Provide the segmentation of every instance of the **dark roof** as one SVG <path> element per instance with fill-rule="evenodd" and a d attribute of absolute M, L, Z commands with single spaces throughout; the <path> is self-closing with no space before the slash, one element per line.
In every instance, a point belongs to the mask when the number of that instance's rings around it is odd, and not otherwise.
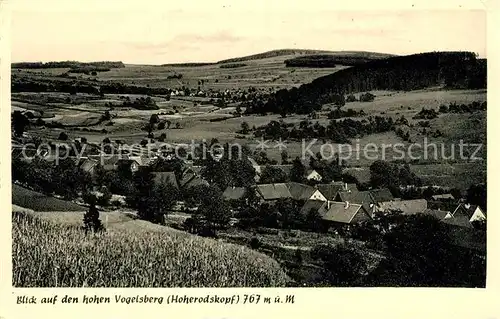
<path fill-rule="evenodd" d="M 153 180 L 156 185 L 169 183 L 175 187 L 178 188 L 178 184 L 177 179 L 174 172 L 153 172 Z"/>
<path fill-rule="evenodd" d="M 439 220 L 443 220 L 447 217 L 448 213 L 450 218 L 451 216 L 451 212 L 447 211 L 431 209 L 425 209 L 423 212 L 423 214 L 429 215 L 434 217 Z"/>
<path fill-rule="evenodd" d="M 259 193 L 264 200 L 274 200 L 288 198 L 292 198 L 292 196 L 285 183 L 277 183 L 275 184 L 260 184 L 256 185 L 257 192 Z"/>
<path fill-rule="evenodd" d="M 369 191 L 352 191 L 348 190 L 350 191 L 343 191 L 339 192 L 337 197 L 338 201 L 345 202 L 349 202 L 355 204 L 359 204 L 363 206 L 366 211 L 370 211 L 370 206 L 373 202 Z"/>
<path fill-rule="evenodd" d="M 338 183 L 331 183 L 329 184 L 317 184 L 316 187 L 328 200 L 334 200 L 336 196 L 340 191 L 344 190 L 343 183 L 342 184 Z"/>
<path fill-rule="evenodd" d="M 117 166 L 121 166 L 130 167 L 134 163 L 138 165 L 140 164 L 134 159 L 120 159 L 114 164 Z"/>
<path fill-rule="evenodd" d="M 375 189 L 369 190 L 370 195 L 375 203 L 386 202 L 393 200 L 394 198 L 392 194 L 388 188 L 383 188 L 379 189 Z"/>
<path fill-rule="evenodd" d="M 238 200 L 242 198 L 245 194 L 246 190 L 246 188 L 242 187 L 232 187 L 230 186 L 226 188 L 222 195 L 224 199 L 229 200 Z"/>
<path fill-rule="evenodd" d="M 327 203 L 323 201 L 313 200 L 307 200 L 302 208 L 300 212 L 305 215 L 309 213 L 312 210 L 319 210 L 322 206 L 326 204 Z"/>
<path fill-rule="evenodd" d="M 416 199 L 412 200 L 391 201 L 378 203 L 378 210 L 386 212 L 387 211 L 400 211 L 406 215 L 423 213 L 427 208 L 427 201 L 424 199 Z"/>
<path fill-rule="evenodd" d="M 300 200 L 306 200 L 310 198 L 315 191 L 318 191 L 314 187 L 307 185 L 299 183 L 293 182 L 289 182 L 291 183 L 286 183 L 286 184 L 291 195 L 293 199 Z"/>
<path fill-rule="evenodd" d="M 466 228 L 473 228 L 473 227 L 469 220 L 470 219 L 465 216 L 455 216 L 451 218 L 444 219 L 443 222 L 449 225 Z"/>
<path fill-rule="evenodd" d="M 179 182 L 180 186 L 186 189 L 197 186 L 201 185 L 208 186 L 209 184 L 206 180 L 201 177 L 201 174 L 197 173 L 192 167 L 187 167 L 189 168 L 184 169 L 181 179 Z"/>
<path fill-rule="evenodd" d="M 450 211 L 452 213 L 456 211 L 460 204 L 455 202 L 444 201 L 434 200 L 429 200 L 428 203 L 428 208 L 433 209 L 437 209 L 446 211 Z"/>
<path fill-rule="evenodd" d="M 459 212 L 463 214 L 469 218 L 470 220 L 474 214 L 474 213 L 478 207 L 477 205 L 463 204 L 463 203 L 458 205 L 455 211 L 453 211 L 453 216 L 456 216 L 456 213 Z M 486 216 L 485 212 L 481 211 Z"/>
<path fill-rule="evenodd" d="M 329 221 L 347 224 L 351 222 L 355 215 L 359 212 L 364 212 L 362 206 L 357 204 L 344 203 L 340 202 L 327 202 L 320 208 L 319 212 L 323 219 Z"/>

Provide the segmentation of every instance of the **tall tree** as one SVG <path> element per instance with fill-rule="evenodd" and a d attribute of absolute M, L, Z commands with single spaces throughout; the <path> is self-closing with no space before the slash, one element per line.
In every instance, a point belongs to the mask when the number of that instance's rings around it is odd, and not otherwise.
<path fill-rule="evenodd" d="M 290 172 L 290 180 L 293 182 L 297 182 L 301 183 L 305 180 L 306 168 L 298 157 L 297 157 L 293 160 L 292 164 L 292 168 Z"/>

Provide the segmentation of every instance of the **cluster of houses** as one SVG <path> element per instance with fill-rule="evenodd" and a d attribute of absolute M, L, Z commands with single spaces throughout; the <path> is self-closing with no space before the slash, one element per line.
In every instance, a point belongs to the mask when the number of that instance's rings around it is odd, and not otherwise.
<path fill-rule="evenodd" d="M 454 201 L 453 197 L 449 194 L 437 195 L 429 202 L 425 199 L 402 200 L 394 197 L 389 189 L 385 188 L 360 191 L 355 184 L 351 184 L 340 182 L 334 182 L 326 184 L 318 184 L 314 186 L 293 182 L 288 183 L 262 184 L 255 185 L 255 191 L 261 202 L 273 203 L 280 199 L 291 199 L 305 201 L 300 213 L 306 214 L 313 210 L 317 210 L 323 220 L 330 223 L 349 225 L 372 219 L 378 214 L 390 212 L 399 212 L 404 215 L 421 214 L 427 214 L 447 224 L 469 228 L 473 228 L 473 221 L 486 220 L 486 215 L 479 206 Z M 224 198 L 230 201 L 243 199 L 246 189 L 241 187 L 228 187 L 223 194 Z"/>
<path fill-rule="evenodd" d="M 486 220 L 486 213 L 478 206 L 465 203 L 455 199 L 451 194 L 434 195 L 430 200 L 422 199 L 403 200 L 394 197 L 388 188 L 360 191 L 355 184 L 341 182 L 321 183 L 322 177 L 316 170 L 308 170 L 304 177 L 308 184 L 294 182 L 266 184 L 260 182 L 260 178 L 265 166 L 258 165 L 253 158 L 248 158 L 256 172 L 254 189 L 261 202 L 272 204 L 281 199 L 292 199 L 304 202 L 301 213 L 306 214 L 312 210 L 317 210 L 323 220 L 327 223 L 349 225 L 372 219 L 378 214 L 389 212 L 399 212 L 404 215 L 425 214 L 432 216 L 444 223 L 462 228 L 473 228 L 473 222 L 482 220 Z M 158 159 L 158 155 L 148 156 L 132 152 L 124 156 L 113 156 L 91 155 L 79 159 L 78 164 L 82 170 L 94 175 L 99 164 L 106 170 L 126 169 L 136 173 L 141 167 L 149 166 Z M 188 189 L 193 186 L 210 184 L 201 176 L 202 167 L 193 165 L 186 160 L 182 174 L 171 172 L 153 172 L 155 182 L 159 184 L 164 183 L 169 183 L 179 188 Z M 235 201 L 243 199 L 247 190 L 242 187 L 229 187 L 223 191 L 224 200 Z M 293 165 L 273 165 L 289 175 Z"/>

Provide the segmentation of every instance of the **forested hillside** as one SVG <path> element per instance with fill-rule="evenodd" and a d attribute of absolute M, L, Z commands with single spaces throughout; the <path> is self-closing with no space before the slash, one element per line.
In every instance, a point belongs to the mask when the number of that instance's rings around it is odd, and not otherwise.
<path fill-rule="evenodd" d="M 266 103 L 247 104 L 247 113 L 300 113 L 305 114 L 315 110 L 319 110 L 324 103 L 336 103 L 344 99 L 345 94 L 375 90 L 411 91 L 439 85 L 443 85 L 448 88 L 477 89 L 486 87 L 486 60 L 476 58 L 473 52 L 432 52 L 405 56 L 398 56 L 374 61 L 341 70 L 333 74 L 318 78 L 310 83 L 304 84 L 297 88 L 279 90 L 269 98 Z"/>

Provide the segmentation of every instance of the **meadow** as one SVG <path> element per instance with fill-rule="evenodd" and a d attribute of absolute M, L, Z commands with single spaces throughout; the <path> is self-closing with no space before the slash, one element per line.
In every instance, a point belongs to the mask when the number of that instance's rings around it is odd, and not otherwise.
<path fill-rule="evenodd" d="M 139 228 L 123 222 L 118 222 L 101 234 L 86 235 L 77 224 L 57 222 L 57 217 L 46 217 L 57 213 L 38 214 L 25 210 L 17 210 L 12 216 L 13 286 L 18 287 L 269 287 L 281 287 L 287 284 L 288 278 L 276 261 L 265 255 L 240 246 L 186 234 L 166 227 L 150 224 L 144 227 L 143 221 L 137 221 Z"/>

